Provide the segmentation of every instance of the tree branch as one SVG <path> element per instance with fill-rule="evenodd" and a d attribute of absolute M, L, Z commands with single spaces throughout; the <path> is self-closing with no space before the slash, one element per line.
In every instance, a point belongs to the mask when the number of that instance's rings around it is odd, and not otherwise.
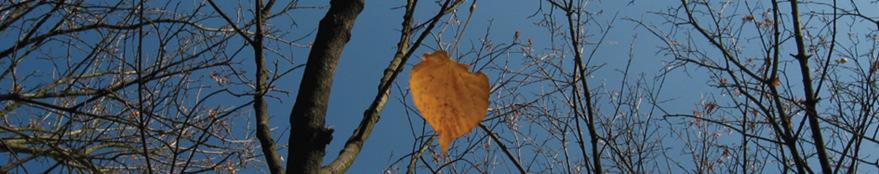
<path fill-rule="evenodd" d="M 263 96 L 269 91 L 267 82 L 268 78 L 268 73 L 265 67 L 265 63 L 263 49 L 264 44 L 263 43 L 265 22 L 265 18 L 268 14 L 269 10 L 262 10 L 263 3 L 262 0 L 256 0 L 255 6 L 256 30 L 256 34 L 251 45 L 254 51 L 254 56 L 256 68 L 256 91 L 253 104 L 256 120 L 256 130 L 257 138 L 259 141 L 269 169 L 272 174 L 282 174 L 284 173 L 280 155 L 276 151 L 275 141 L 272 138 L 269 123 L 268 109 Z M 242 34 L 245 37 L 246 39 L 246 35 Z M 230 23 L 233 27 L 235 26 Z M 240 30 L 235 29 L 240 32 Z"/>
<path fill-rule="evenodd" d="M 816 109 L 817 101 L 812 84 L 811 74 L 808 64 L 808 59 L 809 57 L 806 52 L 806 48 L 804 44 L 804 38 L 802 32 L 798 10 L 798 0 L 791 0 L 790 2 L 794 33 L 797 49 L 797 53 L 796 58 L 799 63 L 802 76 L 802 80 L 804 91 L 806 112 L 813 140 L 815 141 L 815 146 L 822 169 L 822 173 L 832 173 L 830 164 L 825 147 L 825 145 L 818 120 L 819 116 Z"/>
<path fill-rule="evenodd" d="M 525 174 L 527 173 L 527 171 L 522 165 L 512 154 L 509 150 L 509 148 L 499 140 L 499 139 L 492 131 L 482 124 L 479 124 L 479 127 L 489 135 L 491 139 L 497 143 L 499 147 L 516 167 L 520 172 L 520 173 Z"/>

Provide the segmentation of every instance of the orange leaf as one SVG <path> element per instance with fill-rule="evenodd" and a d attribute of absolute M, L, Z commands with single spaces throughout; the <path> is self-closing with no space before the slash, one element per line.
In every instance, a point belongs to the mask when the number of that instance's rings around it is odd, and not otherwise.
<path fill-rule="evenodd" d="M 449 58 L 445 51 L 437 51 L 432 53 L 424 55 L 422 62 L 415 65 L 410 76 L 410 87 L 415 105 L 427 121 L 439 136 L 439 142 L 444 154 L 453 140 L 468 133 L 483 120 L 487 113 L 489 90 L 488 78 L 482 72 L 470 73 L 466 64 L 460 64 Z"/>
<path fill-rule="evenodd" d="M 781 83 L 778 77 L 774 78 L 773 78 L 771 82 L 772 85 L 776 87 L 780 86 Z"/>

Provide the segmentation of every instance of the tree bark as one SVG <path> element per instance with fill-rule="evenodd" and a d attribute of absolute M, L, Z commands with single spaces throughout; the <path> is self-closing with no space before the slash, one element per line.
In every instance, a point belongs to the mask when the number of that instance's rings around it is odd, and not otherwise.
<path fill-rule="evenodd" d="M 357 17 L 364 7 L 364 0 L 332 0 L 328 11 L 324 18 L 320 21 L 318 31 L 309 56 L 290 118 L 291 125 L 290 144 L 287 165 L 287 173 L 319 173 L 325 152 L 325 147 L 332 139 L 332 129 L 325 128 L 325 119 L 328 101 L 330 95 L 335 69 L 342 52 L 351 35 L 351 30 Z"/>

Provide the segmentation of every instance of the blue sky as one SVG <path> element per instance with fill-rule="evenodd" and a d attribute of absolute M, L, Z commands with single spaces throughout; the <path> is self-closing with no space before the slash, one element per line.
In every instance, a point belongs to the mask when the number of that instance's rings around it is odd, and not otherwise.
<path fill-rule="evenodd" d="M 365 8 L 358 18 L 351 38 L 337 67 L 327 115 L 327 127 L 335 129 L 333 142 L 327 147 L 325 162 L 333 160 L 348 137 L 361 120 L 364 111 L 376 95 L 378 82 L 384 70 L 394 53 L 403 13 L 401 0 L 367 0 Z M 587 7 L 590 12 L 598 13 L 590 24 L 605 26 L 615 21 L 603 44 L 590 62 L 590 66 L 600 66 L 589 79 L 593 87 L 604 88 L 597 93 L 612 93 L 622 78 L 621 70 L 625 68 L 631 48 L 633 62 L 630 74 L 644 76 L 651 83 L 666 67 L 666 63 L 673 58 L 659 51 L 666 45 L 654 35 L 627 19 L 632 19 L 659 26 L 661 30 L 672 29 L 658 15 L 649 13 L 661 11 L 678 6 L 679 1 L 638 1 L 631 4 L 626 0 L 593 2 Z M 411 129 L 420 130 L 421 120 L 413 113 L 407 113 L 403 102 L 410 102 L 400 92 L 408 87 L 408 74 L 413 64 L 420 62 L 419 56 L 437 49 L 436 41 L 429 36 L 424 45 L 417 50 L 397 79 L 390 98 L 378 124 L 348 173 L 379 173 L 386 169 L 391 163 L 412 150 L 415 141 Z M 547 29 L 536 24 L 549 9 L 548 4 L 532 0 L 480 0 L 468 28 L 464 32 L 459 49 L 478 47 L 484 35 L 496 43 L 512 43 L 514 33 L 520 32 L 520 41 L 533 40 L 536 52 L 547 52 L 552 36 Z M 671 113 L 691 113 L 698 108 L 699 100 L 704 98 L 725 100 L 721 90 L 710 87 L 707 83 L 712 81 L 702 69 L 689 68 L 670 72 L 667 76 L 661 98 L 665 109 Z M 289 117 L 303 70 L 299 68 L 280 80 L 275 87 L 292 93 L 273 93 L 281 100 L 269 99 L 271 126 L 277 128 L 273 133 L 283 149 L 289 135 Z M 280 36 L 287 39 L 304 38 L 296 43 L 305 44 L 311 43 L 319 21 L 325 13 L 325 8 L 305 8 L 293 10 L 287 15 L 269 21 L 271 30 L 280 31 Z M 304 64 L 310 48 L 284 46 L 271 42 L 268 47 L 281 49 L 277 53 L 292 57 L 293 64 L 287 64 L 276 54 L 267 54 L 269 62 L 277 61 L 288 67 Z M 424 22 L 436 12 L 438 6 L 435 1 L 420 1 L 416 14 L 416 22 Z M 242 69 L 252 73 L 251 49 L 242 49 L 237 58 Z M 39 71 L 45 69 L 46 60 L 36 60 L 22 65 L 20 71 Z M 225 12 L 230 13 L 238 8 L 249 9 L 253 6 L 248 2 L 220 3 Z M 210 103 L 220 105 L 238 104 L 250 98 L 227 97 Z M 871 25 L 843 29 L 858 33 L 876 32 Z M 328 4 L 323 1 L 302 1 L 299 5 L 307 7 L 324 7 Z M 0 42 L 5 46 L 13 40 L 18 33 L 3 33 Z M 587 42 L 596 42 L 598 32 L 587 26 Z M 503 158 L 499 158 L 502 167 L 497 173 L 511 172 L 512 166 Z M 251 111 L 246 111 L 239 118 L 251 125 L 253 119 Z M 522 57 L 513 53 L 509 57 L 513 67 L 522 62 Z M 215 18 L 204 22 L 213 26 L 226 25 L 224 21 Z M 682 145 L 675 139 L 662 139 L 666 146 Z M 673 158 L 690 158 L 682 152 L 674 151 L 669 155 Z M 596 103 L 600 110 L 612 110 L 608 103 Z M 455 30 L 449 29 L 445 34 L 437 36 L 445 41 L 451 40 L 449 32 Z M 496 73 L 486 72 L 493 84 L 498 78 Z M 455 54 L 456 58 L 472 62 L 472 57 Z M 459 9 L 459 14 L 464 15 L 470 0 Z M 681 27 L 678 34 L 692 32 L 692 28 Z M 556 41 L 557 46 L 569 47 L 565 41 Z M 555 12 L 556 20 L 563 21 L 561 12 Z M 236 134 L 253 136 L 253 132 L 241 131 Z M 698 44 L 706 44 L 704 38 L 694 38 Z M 525 89 L 522 93 L 531 93 L 542 89 Z M 10 86 L 8 80 L 0 81 L 2 87 Z M 238 37 L 229 43 L 244 43 Z M 248 19 L 253 16 L 244 12 L 242 19 Z M 239 123 L 240 129 L 254 127 Z M 864 10 L 870 16 L 879 11 Z M 188 2 L 184 2 L 182 8 L 190 8 Z M 154 38 L 147 38 L 144 42 L 155 42 Z M 875 143 L 864 147 L 875 149 Z M 410 128 L 410 120 L 415 123 L 415 128 Z M 468 137 L 473 139 L 479 133 L 474 133 Z M 264 168 L 263 164 L 255 164 L 257 168 Z M 87 38 L 90 43 L 98 37 Z M 287 156 L 285 148 L 280 154 Z M 579 153 L 575 148 L 569 153 Z M 587 45 L 587 51 L 594 47 Z M 155 56 L 147 51 L 147 56 Z M 802 92 L 794 90 L 795 95 Z M 560 145 L 550 144 L 554 148 Z M 545 11 L 537 12 L 542 7 Z M 203 1 L 192 1 L 197 4 Z"/>

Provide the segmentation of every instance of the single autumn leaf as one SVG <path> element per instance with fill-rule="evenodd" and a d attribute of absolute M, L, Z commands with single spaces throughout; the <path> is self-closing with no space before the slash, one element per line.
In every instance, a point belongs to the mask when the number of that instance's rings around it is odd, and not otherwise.
<path fill-rule="evenodd" d="M 422 61 L 413 67 L 410 77 L 410 87 L 415 105 L 423 116 L 439 136 L 439 142 L 444 154 L 453 140 L 466 134 L 479 125 L 487 114 L 489 91 L 488 77 L 480 72 L 472 73 L 468 71 L 468 65 L 460 64 L 449 58 L 445 51 L 437 51 L 432 53 L 424 55 Z"/>
<path fill-rule="evenodd" d="M 774 77 L 776 78 L 773 78 L 771 82 L 772 86 L 778 87 L 778 85 L 779 87 L 781 83 L 778 77 Z"/>

